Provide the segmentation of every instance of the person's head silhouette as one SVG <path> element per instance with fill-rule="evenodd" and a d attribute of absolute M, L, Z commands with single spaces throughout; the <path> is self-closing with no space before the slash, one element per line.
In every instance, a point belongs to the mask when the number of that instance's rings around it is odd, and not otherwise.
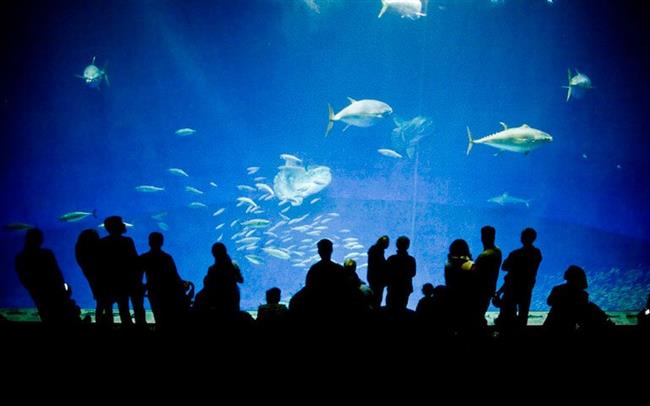
<path fill-rule="evenodd" d="M 496 232 L 495 228 L 489 225 L 487 225 L 481 228 L 481 240 L 484 246 L 484 247 L 489 248 L 494 247 L 495 243 L 495 236 Z"/>
<path fill-rule="evenodd" d="M 331 258 L 333 251 L 333 242 L 328 239 L 322 239 L 317 243 L 318 253 L 322 260 L 327 260 L 325 261 L 331 260 Z"/>
<path fill-rule="evenodd" d="M 532 246 L 532 245 L 536 239 L 537 235 L 536 231 L 532 228 L 528 228 L 524 229 L 521 234 L 521 243 L 525 246 Z"/>
<path fill-rule="evenodd" d="M 25 236 L 25 249 L 36 249 L 40 248 L 43 243 L 44 238 L 43 233 L 40 229 L 36 228 L 28 229 Z"/>
<path fill-rule="evenodd" d="M 164 237 L 162 233 L 158 232 L 152 232 L 151 234 L 150 232 L 148 239 L 150 248 L 155 251 L 159 251 L 163 245 L 164 241 Z"/>
<path fill-rule="evenodd" d="M 399 236 L 396 242 L 396 247 L 398 251 L 407 251 L 410 246 L 410 241 L 408 237 L 404 236 Z"/>
<path fill-rule="evenodd" d="M 108 216 L 104 221 L 104 226 L 107 232 L 111 235 L 123 235 L 126 231 L 126 227 L 121 217 L 119 216 Z"/>

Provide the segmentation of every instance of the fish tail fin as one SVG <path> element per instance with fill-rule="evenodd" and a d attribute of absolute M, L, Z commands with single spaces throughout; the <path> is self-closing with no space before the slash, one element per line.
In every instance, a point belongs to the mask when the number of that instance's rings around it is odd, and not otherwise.
<path fill-rule="evenodd" d="M 571 86 L 566 86 L 567 90 L 568 88 L 567 93 L 566 102 L 568 102 L 569 101 L 571 96 L 572 88 Z"/>
<path fill-rule="evenodd" d="M 107 86 L 110 86 L 110 83 L 109 78 L 106 72 L 104 70 L 104 79 L 106 83 Z"/>
<path fill-rule="evenodd" d="M 328 103 L 328 123 L 325 135 L 326 138 L 334 125 L 334 112 L 332 107 L 331 104 Z"/>
<path fill-rule="evenodd" d="M 381 18 L 386 11 L 387 11 L 388 5 L 385 0 L 381 0 L 382 4 L 382 7 L 378 16 L 378 18 Z"/>
<path fill-rule="evenodd" d="M 472 149 L 474 142 L 471 132 L 468 126 L 467 128 L 468 144 L 466 155 L 469 155 Z"/>

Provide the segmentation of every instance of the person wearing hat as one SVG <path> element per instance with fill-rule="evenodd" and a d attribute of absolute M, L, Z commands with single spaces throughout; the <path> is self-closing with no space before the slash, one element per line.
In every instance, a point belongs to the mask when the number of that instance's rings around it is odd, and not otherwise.
<path fill-rule="evenodd" d="M 113 321 L 112 309 L 113 303 L 117 302 L 121 322 L 123 326 L 132 326 L 132 322 L 129 307 L 129 299 L 131 300 L 135 317 L 136 325 L 141 326 L 146 325 L 146 320 L 144 306 L 144 297 L 143 272 L 138 265 L 138 255 L 132 238 L 123 236 L 126 231 L 126 227 L 120 216 L 110 216 L 105 219 L 104 225 L 108 235 L 102 238 L 100 242 L 100 274 L 97 282 L 101 285 L 100 291 L 104 292 L 101 299 L 102 303 L 97 305 L 102 311 L 96 315 L 96 322 L 110 325 Z"/>

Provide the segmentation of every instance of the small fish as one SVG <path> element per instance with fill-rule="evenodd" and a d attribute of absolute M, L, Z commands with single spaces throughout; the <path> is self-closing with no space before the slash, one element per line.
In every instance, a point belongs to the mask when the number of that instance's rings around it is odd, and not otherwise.
<path fill-rule="evenodd" d="M 169 168 L 168 171 L 170 173 L 178 176 L 189 177 L 189 176 L 183 169 L 179 168 Z"/>
<path fill-rule="evenodd" d="M 265 219 L 252 219 L 241 222 L 241 225 L 247 227 L 262 228 L 267 227 L 270 223 L 270 221 Z"/>
<path fill-rule="evenodd" d="M 142 185 L 134 187 L 136 188 L 134 189 L 139 192 L 149 193 L 160 192 L 165 190 L 165 188 L 164 187 L 160 187 L 149 185 Z"/>
<path fill-rule="evenodd" d="M 209 185 L 215 188 L 219 187 L 218 186 L 215 182 L 210 182 Z"/>
<path fill-rule="evenodd" d="M 192 135 L 196 133 L 196 130 L 195 130 L 191 128 L 181 128 L 175 131 L 176 136 L 177 135 L 182 136 L 187 136 Z"/>
<path fill-rule="evenodd" d="M 166 223 L 162 222 L 158 222 L 157 224 L 160 229 L 164 231 L 166 231 L 170 228 L 169 227 Z"/>
<path fill-rule="evenodd" d="M 393 150 L 389 149 L 378 149 L 377 151 L 381 154 L 388 157 L 397 158 L 402 158 L 402 155 Z"/>
<path fill-rule="evenodd" d="M 193 208 L 205 208 L 209 207 L 205 204 L 200 202 L 196 202 L 196 201 L 188 204 L 188 207 Z"/>
<path fill-rule="evenodd" d="M 224 227 L 224 225 L 226 224 L 222 223 L 220 224 L 216 226 L 215 225 L 215 230 L 218 230 Z"/>
<path fill-rule="evenodd" d="M 255 177 L 254 180 L 256 182 L 260 182 L 266 179 L 266 177 L 262 176 L 258 176 L 260 177 Z"/>
<path fill-rule="evenodd" d="M 194 187 L 190 186 L 186 186 L 185 189 L 185 191 L 201 195 L 205 193 L 204 192 Z"/>
<path fill-rule="evenodd" d="M 238 207 L 244 204 L 250 205 L 248 206 L 256 208 L 259 207 L 253 200 L 247 197 L 239 197 L 235 200 L 239 201 L 237 205 Z"/>
<path fill-rule="evenodd" d="M 237 185 L 238 190 L 243 191 L 247 191 L 252 192 L 256 191 L 256 189 L 248 185 Z"/>
<path fill-rule="evenodd" d="M 223 233 L 221 233 L 217 239 L 217 242 L 221 241 L 223 238 Z"/>
<path fill-rule="evenodd" d="M 103 69 L 98 68 L 95 64 L 96 57 L 93 57 L 91 64 L 85 67 L 82 75 L 75 75 L 83 80 L 88 87 L 93 88 L 99 89 L 102 81 L 105 81 L 107 85 L 110 85 L 108 77 L 106 73 L 106 64 Z"/>
<path fill-rule="evenodd" d="M 322 198 L 318 197 L 313 199 L 310 201 L 310 204 L 314 204 L 321 200 L 321 199 Z"/>
<path fill-rule="evenodd" d="M 233 220 L 230 224 L 231 229 L 233 227 L 237 224 L 239 220 L 237 219 Z"/>
<path fill-rule="evenodd" d="M 250 262 L 255 265 L 259 265 L 263 263 L 263 259 L 257 255 L 249 254 L 250 255 L 245 255 L 245 258 Z"/>
<path fill-rule="evenodd" d="M 287 206 L 287 207 L 281 210 L 280 213 L 285 213 L 290 210 L 292 206 Z"/>
<path fill-rule="evenodd" d="M 29 224 L 23 223 L 11 223 L 3 226 L 3 229 L 10 231 L 16 231 L 27 230 L 35 228 L 35 226 Z"/>
<path fill-rule="evenodd" d="M 212 216 L 217 216 L 221 214 L 225 211 L 225 208 L 221 208 L 219 209 L 212 214 Z"/>
<path fill-rule="evenodd" d="M 59 221 L 70 222 L 74 222 L 79 221 L 91 215 L 96 218 L 97 217 L 96 213 L 96 209 L 91 212 L 75 211 L 64 214 L 58 217 Z"/>
<path fill-rule="evenodd" d="M 294 155 L 284 153 L 286 154 L 280 154 L 280 158 L 285 161 L 285 165 L 288 166 L 294 166 L 302 164 L 302 160 Z"/>
<path fill-rule="evenodd" d="M 584 153 L 580 156 L 584 159 L 587 159 L 588 157 L 588 155 Z"/>
<path fill-rule="evenodd" d="M 268 254 L 277 258 L 285 260 L 290 259 L 290 254 L 280 249 L 272 247 L 266 247 L 261 249 Z"/>
<path fill-rule="evenodd" d="M 259 171 L 260 167 L 253 166 L 251 167 L 246 168 L 248 175 L 251 175 L 257 173 Z"/>
<path fill-rule="evenodd" d="M 151 216 L 152 219 L 159 220 L 159 221 L 163 219 L 163 218 L 167 216 L 168 212 L 164 211 L 155 214 Z"/>
<path fill-rule="evenodd" d="M 273 196 L 275 193 L 273 189 L 268 185 L 264 183 L 256 183 L 256 185 L 255 185 L 259 190 L 269 194 L 271 196 Z"/>

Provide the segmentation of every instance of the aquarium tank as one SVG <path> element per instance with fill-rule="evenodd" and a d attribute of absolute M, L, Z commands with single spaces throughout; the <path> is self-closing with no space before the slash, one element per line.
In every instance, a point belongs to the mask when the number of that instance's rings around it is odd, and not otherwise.
<path fill-rule="evenodd" d="M 34 307 L 16 275 L 14 261 L 23 246 L 26 228 L 40 227 L 80 307 L 95 307 L 88 284 L 75 260 L 75 241 L 83 229 L 94 228 L 104 237 L 103 220 L 110 215 L 121 215 L 140 254 L 148 251 L 147 235 L 155 230 L 165 234 L 164 250 L 174 257 L 180 276 L 200 288 L 212 259 L 211 245 L 221 240 L 242 271 L 241 309 L 255 310 L 270 287 L 280 287 L 284 303 L 304 285 L 308 268 L 317 261 L 316 242 L 326 237 L 334 242 L 334 260 L 355 259 L 360 279 L 366 280 L 368 248 L 384 233 L 391 238 L 386 256 L 394 254 L 397 236 L 408 236 L 418 266 L 408 307 L 415 308 L 423 283 L 444 284 L 443 271 L 450 242 L 460 237 L 468 241 L 474 258 L 482 251 L 480 228 L 488 224 L 496 227 L 496 242 L 505 255 L 520 247 L 520 232 L 533 226 L 543 258 L 533 293 L 532 310 L 547 311 L 546 297 L 571 263 L 586 269 L 591 299 L 606 310 L 640 310 L 650 290 L 648 122 L 649 19 L 641 1 L 567 0 L 307 0 L 188 1 L 150 0 L 95 2 L 90 1 L 12 2 L 2 5 L 3 54 L 1 108 L 0 308 Z"/>

